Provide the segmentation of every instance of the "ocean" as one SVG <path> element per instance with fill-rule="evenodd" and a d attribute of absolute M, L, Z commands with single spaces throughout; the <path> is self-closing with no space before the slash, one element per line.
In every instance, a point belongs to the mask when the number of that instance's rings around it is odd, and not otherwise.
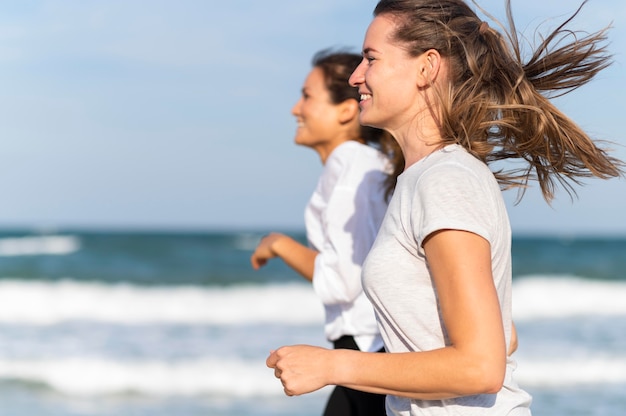
<path fill-rule="evenodd" d="M 0 231 L 0 414 L 4 416 L 70 416 L 85 415 L 190 416 L 194 415 L 305 416 L 320 415 L 330 388 L 300 397 L 287 397 L 264 361 L 270 350 L 281 345 L 301 343 L 329 346 L 323 335 L 323 310 L 308 284 L 278 260 L 259 271 L 252 270 L 248 260 L 263 232 L 248 231 L 187 233 L 71 231 L 50 232 Z M 533 397 L 532 414 L 555 416 L 622 416 L 626 405 L 626 238 L 546 238 L 516 237 L 513 244 L 514 287 L 514 317 L 519 333 L 517 380 Z M 303 241 L 303 233 L 291 234 Z"/>

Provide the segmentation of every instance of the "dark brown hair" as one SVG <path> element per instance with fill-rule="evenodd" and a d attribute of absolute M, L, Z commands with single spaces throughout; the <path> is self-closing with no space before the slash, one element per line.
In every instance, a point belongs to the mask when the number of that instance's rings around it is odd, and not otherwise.
<path fill-rule="evenodd" d="M 552 200 L 557 184 L 563 186 L 570 195 L 575 194 L 572 184 L 581 184 L 581 178 L 590 177 L 610 178 L 622 175 L 623 163 L 602 149 L 575 123 L 553 105 L 549 100 L 550 95 L 562 95 L 587 83 L 600 71 L 609 65 L 611 58 L 606 49 L 606 28 L 590 35 L 565 28 L 580 11 L 586 0 L 572 16 L 543 39 L 528 61 L 524 63 L 509 0 L 505 0 L 509 27 L 504 36 L 485 22 L 462 0 L 380 0 L 374 11 L 374 16 L 388 15 L 396 25 L 392 38 L 412 56 L 418 56 L 430 49 L 435 49 L 449 62 L 450 74 L 449 84 L 437 93 L 441 101 L 438 110 L 440 131 L 444 143 L 458 143 L 487 164 L 503 160 L 522 160 L 523 167 L 493 172 L 503 188 L 520 186 L 522 196 L 529 179 L 538 180 L 544 197 L 548 202 Z"/>
<path fill-rule="evenodd" d="M 361 100 L 357 89 L 349 84 L 349 78 L 363 58 L 358 54 L 345 51 L 334 51 L 330 49 L 325 49 L 315 54 L 312 60 L 312 66 L 321 69 L 324 75 L 326 88 L 328 89 L 332 104 L 338 104 L 350 99 Z M 404 164 L 404 159 L 401 151 L 395 139 L 386 131 L 376 128 L 365 126 L 360 126 L 359 137 L 353 138 L 379 149 L 390 158 L 393 170 L 386 181 L 386 197 L 389 198 L 395 187 L 397 177 L 402 171 Z"/>

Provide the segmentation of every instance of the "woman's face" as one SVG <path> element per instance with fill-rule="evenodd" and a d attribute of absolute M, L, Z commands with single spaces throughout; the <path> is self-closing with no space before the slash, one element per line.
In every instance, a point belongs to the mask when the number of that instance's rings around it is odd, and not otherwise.
<path fill-rule="evenodd" d="M 296 117 L 298 125 L 295 137 L 296 144 L 310 147 L 319 152 L 332 145 L 333 141 L 337 138 L 338 130 L 341 124 L 338 115 L 339 106 L 332 103 L 330 95 L 325 83 L 323 70 L 317 68 L 313 68 L 305 80 L 302 90 L 302 95 L 292 109 L 292 114 Z"/>
<path fill-rule="evenodd" d="M 417 80 L 418 71 L 417 62 L 418 58 L 410 57 L 405 50 L 392 42 L 391 38 L 395 25 L 391 17 L 383 15 L 375 17 L 367 30 L 363 46 L 363 59 L 350 78 L 350 84 L 357 87 L 361 95 L 360 108 L 361 106 L 360 119 L 361 124 L 375 127 L 383 128 L 393 131 L 399 129 L 405 124 L 411 121 L 419 111 Z"/>

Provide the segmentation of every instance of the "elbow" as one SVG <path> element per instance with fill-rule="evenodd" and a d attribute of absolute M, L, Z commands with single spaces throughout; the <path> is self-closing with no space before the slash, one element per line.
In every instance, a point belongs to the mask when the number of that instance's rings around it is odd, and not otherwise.
<path fill-rule="evenodd" d="M 464 395 L 489 394 L 497 394 L 503 387 L 506 369 L 506 362 L 497 363 L 492 360 L 485 360 L 473 366 L 469 372 L 468 378 L 470 382 L 466 384 L 469 388 L 470 391 L 466 391 Z"/>
<path fill-rule="evenodd" d="M 495 394 L 499 392 L 502 388 L 504 383 L 504 374 L 500 377 L 486 377 L 482 387 L 483 391 L 483 394 Z"/>

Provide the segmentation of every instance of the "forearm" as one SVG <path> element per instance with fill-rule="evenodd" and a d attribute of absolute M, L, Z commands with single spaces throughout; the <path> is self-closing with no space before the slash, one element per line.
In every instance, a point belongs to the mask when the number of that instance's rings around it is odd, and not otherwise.
<path fill-rule="evenodd" d="M 365 353 L 343 350 L 334 351 L 333 365 L 335 369 L 332 373 L 333 380 L 331 384 L 336 384 L 367 392 L 393 395 L 423 400 L 439 400 L 463 396 L 496 392 L 500 390 L 504 376 L 504 364 L 495 363 L 483 353 L 468 354 L 451 347 L 425 352 L 399 353 Z"/>
<path fill-rule="evenodd" d="M 285 262 L 290 267 L 306 279 L 312 282 L 315 259 L 318 253 L 317 251 L 303 245 L 290 237 L 285 235 L 282 235 L 274 241 L 271 247 L 273 252 Z"/>

